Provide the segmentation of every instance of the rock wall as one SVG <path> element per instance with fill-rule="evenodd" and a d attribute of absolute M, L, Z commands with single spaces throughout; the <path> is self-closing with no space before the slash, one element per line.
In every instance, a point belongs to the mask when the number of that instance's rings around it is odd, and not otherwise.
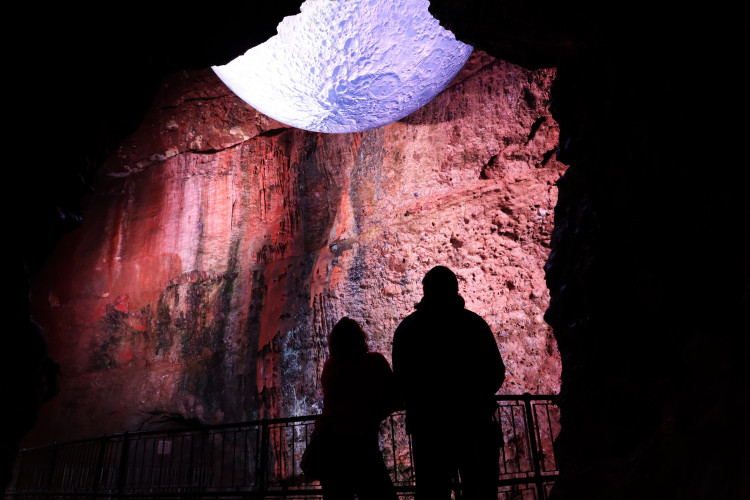
<path fill-rule="evenodd" d="M 65 236 L 32 283 L 33 314 L 47 331 L 51 354 L 61 362 L 61 394 L 45 407 L 29 444 L 197 421 L 212 423 L 312 413 L 320 410 L 319 374 L 327 354 L 325 335 L 340 316 L 348 315 L 360 321 L 370 335 L 371 347 L 389 356 L 392 332 L 421 296 L 420 278 L 432 265 L 446 264 L 456 271 L 467 306 L 484 316 L 494 331 L 509 372 L 501 393 L 555 393 L 559 390 L 560 360 L 554 339 L 543 318 L 549 299 L 542 269 L 548 252 L 559 178 L 565 167 L 554 159 L 559 129 L 547 110 L 554 70 L 528 71 L 477 51 L 449 88 L 421 110 L 389 126 L 355 134 L 317 134 L 289 128 L 253 110 L 237 98 L 208 70 L 173 74 L 165 80 L 143 125 L 108 159 L 96 183 L 96 192 L 85 201 L 83 226 Z"/>

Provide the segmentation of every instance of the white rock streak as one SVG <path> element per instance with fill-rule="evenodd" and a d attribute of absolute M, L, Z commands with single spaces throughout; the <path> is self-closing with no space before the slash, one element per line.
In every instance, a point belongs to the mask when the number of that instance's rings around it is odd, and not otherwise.
<path fill-rule="evenodd" d="M 472 47 L 456 40 L 451 32 L 441 27 L 428 11 L 428 0 L 308 0 L 303 3 L 299 14 L 285 18 L 278 26 L 276 35 L 225 65 L 212 68 L 229 88 L 252 107 L 285 124 L 310 131 L 335 133 L 367 130 L 398 120 L 423 106 L 443 90 L 461 68 L 471 53 Z"/>

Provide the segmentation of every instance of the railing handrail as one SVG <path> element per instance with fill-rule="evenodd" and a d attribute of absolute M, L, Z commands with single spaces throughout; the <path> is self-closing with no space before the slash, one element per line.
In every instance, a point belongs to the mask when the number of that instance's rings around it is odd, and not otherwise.
<path fill-rule="evenodd" d="M 198 497 L 201 491 L 233 496 L 239 491 L 251 491 L 263 498 L 270 492 L 293 490 L 296 494 L 320 493 L 319 485 L 305 478 L 298 466 L 299 455 L 309 439 L 310 427 L 319 414 L 178 428 L 106 434 L 95 438 L 59 442 L 20 450 L 18 462 L 25 460 L 24 480 L 12 481 L 5 498 L 40 492 L 64 497 L 70 495 L 141 496 L 157 496 L 189 489 Z M 498 395 L 498 419 L 505 418 L 503 431 L 506 442 L 501 450 L 501 470 L 497 485 L 526 485 L 536 487 L 539 498 L 546 498 L 545 486 L 557 476 L 557 463 L 551 445 L 558 428 L 557 395 L 525 395 Z M 404 434 L 402 409 L 390 415 L 382 430 L 390 435 L 390 441 L 384 446 L 392 465 L 391 471 L 399 491 L 411 491 L 414 481 L 410 437 Z M 234 473 L 242 474 L 242 479 L 235 482 Z M 161 457 L 170 454 L 168 463 Z"/>
<path fill-rule="evenodd" d="M 263 425 L 301 422 L 316 418 L 318 414 L 268 419 L 262 419 L 232 423 L 208 424 L 202 424 L 186 427 L 175 427 L 158 430 L 126 431 L 109 434 L 103 434 L 95 437 L 75 439 L 64 441 L 57 441 L 47 444 L 20 449 L 20 452 L 32 451 L 52 446 L 71 445 L 106 439 L 117 439 L 125 436 L 134 437 L 169 433 L 182 432 L 188 433 L 193 432 L 200 432 L 208 430 L 216 430 L 232 428 L 247 427 L 259 427 Z"/>
<path fill-rule="evenodd" d="M 127 431 L 109 434 L 103 434 L 99 436 L 57 442 L 21 449 L 21 453 L 58 445 L 70 445 L 104 439 L 114 439 L 125 436 L 138 436 L 153 435 L 176 432 L 196 432 L 208 430 L 260 426 L 264 424 L 277 424 L 303 422 L 316 419 L 320 414 L 273 418 L 268 419 L 264 418 L 254 420 L 231 423 L 209 424 L 200 424 L 188 427 L 177 427 L 159 430 Z M 540 395 L 524 393 L 520 395 L 495 395 L 496 401 L 515 401 L 521 399 L 536 401 L 555 401 L 558 395 Z"/>

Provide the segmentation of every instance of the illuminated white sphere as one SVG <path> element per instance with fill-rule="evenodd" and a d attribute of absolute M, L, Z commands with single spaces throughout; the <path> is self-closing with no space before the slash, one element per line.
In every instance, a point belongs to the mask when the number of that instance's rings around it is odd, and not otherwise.
<path fill-rule="evenodd" d="M 257 110 L 285 124 L 302 129 L 320 132 L 349 132 L 367 130 L 398 120 L 424 105 L 444 89 L 464 64 L 473 48 L 457 40 L 454 35 L 440 26 L 428 11 L 428 0 L 308 0 L 301 5 L 301 14 L 284 18 L 277 28 L 278 34 L 225 65 L 212 68 L 225 84 L 238 96 Z"/>

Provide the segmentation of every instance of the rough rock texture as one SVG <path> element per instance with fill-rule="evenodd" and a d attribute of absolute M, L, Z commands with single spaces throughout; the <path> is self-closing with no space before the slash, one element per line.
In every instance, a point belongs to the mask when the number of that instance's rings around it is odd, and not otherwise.
<path fill-rule="evenodd" d="M 467 306 L 485 317 L 495 333 L 509 371 L 502 393 L 555 393 L 559 388 L 560 357 L 543 315 L 549 303 L 543 268 L 548 251 L 557 194 L 555 183 L 565 168 L 554 159 L 559 129 L 547 110 L 553 70 L 528 71 L 477 52 L 453 84 L 430 104 L 400 122 L 358 134 L 316 134 L 288 128 L 254 111 L 229 92 L 210 71 L 175 73 L 164 82 L 144 124 L 108 159 L 96 183 L 96 192 L 85 201 L 84 225 L 64 238 L 33 283 L 34 315 L 49 333 L 50 351 L 62 363 L 62 393 L 44 409 L 43 421 L 29 441 L 59 440 L 155 426 L 164 420 L 197 420 L 210 423 L 302 414 L 320 410 L 319 373 L 326 356 L 325 334 L 339 317 L 347 314 L 362 322 L 371 337 L 371 347 L 389 355 L 392 332 L 421 296 L 420 278 L 432 265 L 445 264 L 456 270 Z"/>
<path fill-rule="evenodd" d="M 750 281 L 748 172 L 745 159 L 747 102 L 744 81 L 746 17 L 740 3 L 606 2 L 587 0 L 431 0 L 431 11 L 461 39 L 506 60 L 529 67 L 556 66 L 555 115 L 561 128 L 563 159 L 573 165 L 563 181 L 549 285 L 558 314 L 550 314 L 563 357 L 562 409 L 564 438 L 557 444 L 562 474 L 553 493 L 559 498 L 733 498 L 748 498 L 750 470 L 747 378 Z M 195 10 L 165 2 L 85 10 L 66 4 L 46 7 L 47 16 L 38 15 L 36 4 L 14 6 L 33 10 L 14 18 L 28 35 L 27 46 L 15 39 L 6 64 L 21 78 L 6 78 L 11 135 L 5 157 L 9 174 L 25 174 L 4 184 L 12 199 L 10 245 L 16 254 L 11 265 L 31 264 L 32 273 L 60 232 L 74 223 L 81 183 L 110 145 L 135 121 L 152 96 L 148 77 L 165 70 L 206 67 L 227 60 L 271 35 L 278 20 L 264 17 L 261 5 L 296 12 L 298 0 L 224 5 L 214 1 L 201 19 L 222 21 L 196 24 Z M 9 305 L 12 320 L 4 338 L 1 388 L 4 402 L 19 404 L 15 395 L 25 378 L 20 370 L 28 356 L 28 311 L 23 272 Z M 31 415 L 3 429 L 3 457 L 11 456 L 17 438 L 34 420 Z M 29 376 L 26 385 L 36 385 L 38 377 Z M 39 47 L 53 47 L 40 58 Z M 655 415 L 645 426 L 641 416 Z"/>
<path fill-rule="evenodd" d="M 561 473 L 553 489 L 553 498 L 578 499 L 584 498 L 735 499 L 750 497 L 747 478 L 750 473 L 749 429 L 745 422 L 750 406 L 747 388 L 750 296 L 750 204 L 747 200 L 748 169 L 741 159 L 745 133 L 735 120 L 748 114 L 743 102 L 722 102 L 739 83 L 730 69 L 707 79 L 692 72 L 698 61 L 710 61 L 711 68 L 733 68 L 736 27 L 729 21 L 734 14 L 706 9 L 654 9 L 652 3 L 632 2 L 625 7 L 597 2 L 541 2 L 474 0 L 459 2 L 432 0 L 431 11 L 462 40 L 489 51 L 494 56 L 534 66 L 548 64 L 559 67 L 552 91 L 551 110 L 560 127 L 560 160 L 571 166 L 560 181 L 551 254 L 545 270 L 552 300 L 545 318 L 553 327 L 563 362 L 560 399 L 562 432 L 556 444 Z M 535 28 L 525 32 L 517 29 L 517 21 Z"/>

